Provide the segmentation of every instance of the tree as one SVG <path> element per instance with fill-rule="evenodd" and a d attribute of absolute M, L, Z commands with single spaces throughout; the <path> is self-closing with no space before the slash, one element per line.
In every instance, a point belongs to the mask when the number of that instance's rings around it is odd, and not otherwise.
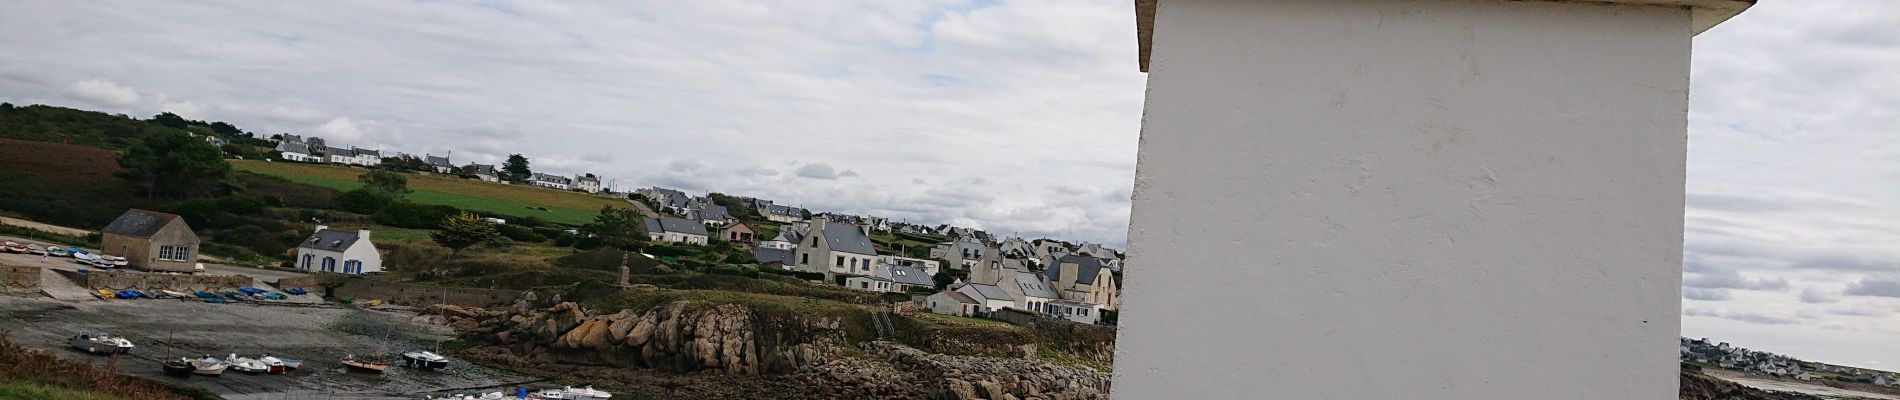
<path fill-rule="evenodd" d="M 220 149 L 205 142 L 177 133 L 150 134 L 134 144 L 120 158 L 119 163 L 123 169 L 118 175 L 141 190 L 149 197 L 188 196 L 212 195 L 224 188 L 232 167 L 223 160 Z"/>
<path fill-rule="evenodd" d="M 164 112 L 157 115 L 146 121 L 159 125 L 179 129 L 185 129 L 190 125 L 190 121 L 180 116 L 170 112 Z"/>
<path fill-rule="evenodd" d="M 503 171 L 507 174 L 506 178 L 511 181 L 519 181 L 527 179 L 531 175 L 530 164 L 528 159 L 520 154 L 511 154 L 504 164 Z"/>
<path fill-rule="evenodd" d="M 399 199 L 410 192 L 406 185 L 407 181 L 405 177 L 398 173 L 381 170 L 373 170 L 358 176 L 358 181 L 364 184 L 363 189 L 373 194 L 389 199 Z"/>
<path fill-rule="evenodd" d="M 644 230 L 644 219 L 637 210 L 630 208 L 618 208 L 610 206 L 603 206 L 595 221 L 581 227 L 580 231 L 597 239 L 604 245 L 622 249 L 631 249 L 648 238 Z"/>
<path fill-rule="evenodd" d="M 389 198 L 378 195 L 368 190 L 360 188 L 336 195 L 336 199 L 344 211 L 367 215 L 376 213 L 392 202 Z"/>
<path fill-rule="evenodd" d="M 326 146 L 325 140 L 319 137 L 306 137 L 305 143 L 307 143 L 309 149 L 314 152 L 321 152 Z"/>
<path fill-rule="evenodd" d="M 440 245 L 451 249 L 453 255 L 471 246 L 488 243 L 502 237 L 493 224 L 472 213 L 463 212 L 442 220 L 439 230 L 430 235 L 431 239 Z"/>

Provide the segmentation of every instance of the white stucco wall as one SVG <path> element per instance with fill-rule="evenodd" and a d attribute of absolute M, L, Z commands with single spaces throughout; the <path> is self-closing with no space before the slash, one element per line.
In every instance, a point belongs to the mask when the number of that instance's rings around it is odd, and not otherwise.
<path fill-rule="evenodd" d="M 1675 399 L 1690 21 L 1687 9 L 1569 2 L 1340 0 L 1161 0 L 1156 24 L 1130 231 L 1130 269 L 1126 276 L 1113 388 L 1116 399 Z"/>

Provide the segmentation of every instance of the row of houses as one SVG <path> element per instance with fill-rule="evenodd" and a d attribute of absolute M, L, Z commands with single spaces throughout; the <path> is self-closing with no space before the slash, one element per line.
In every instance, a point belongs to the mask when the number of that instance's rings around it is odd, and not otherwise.
<path fill-rule="evenodd" d="M 340 164 L 367 167 L 377 167 L 384 163 L 385 158 L 394 158 L 426 165 L 437 174 L 467 174 L 483 181 L 498 183 L 507 183 L 502 180 L 501 170 L 494 165 L 473 163 L 457 166 L 448 158 L 430 155 L 416 156 L 405 152 L 387 156 L 380 150 L 351 147 L 347 148 L 333 147 L 319 141 L 307 141 L 303 136 L 286 134 L 281 136 L 275 149 L 283 160 L 295 162 Z M 535 173 L 525 179 L 526 184 L 562 190 L 576 190 L 592 193 L 599 193 L 604 190 L 599 176 L 589 173 L 569 177 L 562 175 Z"/>
<path fill-rule="evenodd" d="M 1900 376 L 1893 373 L 1805 361 L 1783 355 L 1750 350 L 1724 342 L 1712 342 L 1706 338 L 1698 339 L 1680 338 L 1680 357 L 1682 361 L 1719 368 L 1805 381 L 1824 379 L 1871 384 L 1882 386 L 1900 386 Z"/>
<path fill-rule="evenodd" d="M 102 229 L 100 250 L 103 254 L 126 257 L 129 267 L 156 272 L 192 273 L 197 271 L 197 261 L 201 240 L 182 217 L 174 214 L 131 208 Z M 300 269 L 313 272 L 326 272 L 359 275 L 383 271 L 382 255 L 370 240 L 371 230 L 344 231 L 331 229 L 327 226 L 317 224 L 312 235 L 300 243 L 293 256 L 293 264 Z"/>

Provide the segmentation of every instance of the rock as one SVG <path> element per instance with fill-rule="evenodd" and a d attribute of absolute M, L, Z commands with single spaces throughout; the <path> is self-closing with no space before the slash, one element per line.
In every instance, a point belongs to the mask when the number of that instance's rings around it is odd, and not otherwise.
<path fill-rule="evenodd" d="M 960 379 L 952 378 L 948 380 L 948 389 L 950 393 L 950 398 L 960 400 L 981 399 L 976 393 L 970 382 Z"/>
<path fill-rule="evenodd" d="M 984 394 L 990 399 L 1000 399 L 1007 394 L 999 384 L 989 381 L 981 381 L 976 384 L 983 389 Z"/>

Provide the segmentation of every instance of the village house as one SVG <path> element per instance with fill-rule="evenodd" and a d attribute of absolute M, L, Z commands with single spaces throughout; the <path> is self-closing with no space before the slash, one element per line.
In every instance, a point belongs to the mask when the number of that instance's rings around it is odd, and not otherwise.
<path fill-rule="evenodd" d="M 430 155 L 425 155 L 424 161 L 434 172 L 444 174 L 452 173 L 456 170 L 448 157 L 438 157 Z"/>
<path fill-rule="evenodd" d="M 986 315 L 1005 308 L 1012 308 L 1016 302 L 1008 293 L 998 286 L 990 284 L 967 283 L 955 289 L 955 291 L 963 294 L 978 302 L 978 312 Z"/>
<path fill-rule="evenodd" d="M 724 206 L 713 204 L 707 204 L 691 213 L 698 220 L 708 225 L 715 226 L 722 226 L 734 222 L 735 220 Z"/>
<path fill-rule="evenodd" d="M 823 218 L 818 218 L 811 221 L 811 226 L 803 241 L 798 247 L 798 268 L 802 271 L 835 274 L 868 275 L 872 273 L 877 260 L 877 255 L 869 238 L 859 227 L 846 224 L 831 223 Z"/>
<path fill-rule="evenodd" d="M 749 226 L 741 222 L 734 222 L 724 226 L 719 229 L 719 237 L 725 241 L 735 243 L 744 244 L 753 242 L 755 233 Z"/>
<path fill-rule="evenodd" d="M 501 183 L 499 174 L 494 165 L 480 164 L 470 164 L 464 167 L 464 170 L 482 181 Z"/>
<path fill-rule="evenodd" d="M 650 240 L 672 243 L 680 243 L 696 245 L 706 245 L 709 239 L 705 226 L 696 222 L 679 218 L 662 216 L 644 218 L 645 227 Z"/>
<path fill-rule="evenodd" d="M 794 256 L 795 254 L 793 250 L 759 246 L 752 249 L 752 253 L 759 263 L 761 268 L 790 269 L 796 265 Z"/>
<path fill-rule="evenodd" d="M 1015 258 L 1028 258 L 1035 255 L 1033 245 L 1027 241 L 1019 237 L 1012 236 L 999 243 L 998 250 L 1008 257 Z"/>
<path fill-rule="evenodd" d="M 576 186 L 574 188 L 589 193 L 599 193 L 602 188 L 599 177 L 591 173 L 587 173 L 576 177 L 574 181 Z"/>
<path fill-rule="evenodd" d="M 1109 310 L 1119 310 L 1119 299 L 1118 288 L 1111 274 L 1103 264 L 1100 258 L 1072 255 L 1059 258 L 1056 264 L 1043 271 L 1047 279 L 1064 299 L 1078 301 L 1090 304 L 1100 305 Z"/>
<path fill-rule="evenodd" d="M 353 147 L 347 150 L 338 148 L 327 148 L 325 153 L 329 162 L 331 163 L 369 167 L 373 167 L 381 164 L 382 160 L 380 152 L 376 150 L 357 148 Z"/>
<path fill-rule="evenodd" d="M 769 205 L 765 211 L 761 213 L 768 221 L 784 223 L 791 223 L 803 220 L 809 212 L 802 208 L 774 205 Z"/>
<path fill-rule="evenodd" d="M 529 183 L 536 186 L 562 190 L 567 190 L 571 188 L 572 184 L 572 179 L 563 176 L 538 173 L 533 173 Z"/>
<path fill-rule="evenodd" d="M 964 237 L 948 242 L 940 243 L 932 247 L 929 253 L 930 257 L 947 261 L 949 267 L 967 271 L 986 256 L 1001 253 L 972 237 Z"/>
<path fill-rule="evenodd" d="M 102 229 L 100 249 L 102 253 L 126 258 L 130 267 L 151 271 L 194 273 L 200 240 L 182 218 L 172 214 L 136 209 L 130 209 Z"/>
<path fill-rule="evenodd" d="M 925 300 L 929 308 L 933 313 L 968 317 L 977 315 L 981 307 L 981 303 L 967 295 L 960 292 L 947 290 L 928 296 Z"/>
<path fill-rule="evenodd" d="M 892 255 L 878 255 L 878 262 L 883 265 L 890 265 L 920 268 L 928 274 L 933 276 L 939 273 L 941 265 L 937 260 L 914 258 Z"/>
<path fill-rule="evenodd" d="M 381 255 L 370 239 L 371 231 L 366 229 L 354 231 L 333 230 L 323 225 L 318 225 L 315 232 L 297 247 L 295 259 L 296 265 L 299 269 L 310 272 L 322 272 L 358 275 L 383 271 Z"/>
<path fill-rule="evenodd" d="M 905 293 L 914 287 L 929 288 L 934 287 L 934 280 L 920 268 L 899 266 L 878 265 L 871 274 L 846 278 L 845 285 L 848 289 L 864 291 L 899 293 Z"/>
<path fill-rule="evenodd" d="M 1033 256 L 1039 265 L 1044 266 L 1054 265 L 1056 260 L 1071 253 L 1067 243 L 1050 239 L 1039 239 L 1033 242 Z"/>
<path fill-rule="evenodd" d="M 775 237 L 760 242 L 759 247 L 787 250 L 794 250 L 802 241 L 805 230 L 792 227 L 788 227 L 784 229 L 780 229 Z"/>
<path fill-rule="evenodd" d="M 279 153 L 280 158 L 287 161 L 298 162 L 319 162 L 319 159 L 311 154 L 307 144 L 300 142 L 294 142 L 287 140 L 280 142 L 275 148 Z M 285 137 L 292 137 L 288 135 Z"/>

